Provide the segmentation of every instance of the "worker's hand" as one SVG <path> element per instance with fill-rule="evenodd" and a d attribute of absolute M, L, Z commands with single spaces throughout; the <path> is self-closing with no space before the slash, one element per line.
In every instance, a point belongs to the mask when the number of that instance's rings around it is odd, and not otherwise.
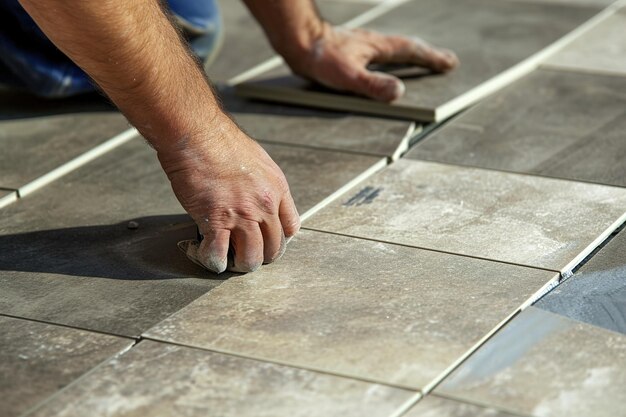
<path fill-rule="evenodd" d="M 286 239 L 292 236 L 299 230 L 300 220 L 286 180 L 281 170 L 261 147 L 241 131 L 231 120 L 224 116 L 222 120 L 210 124 L 212 131 L 189 139 L 172 150 L 159 153 L 159 159 L 169 178 L 178 200 L 195 221 L 204 237 L 195 259 L 208 269 L 218 273 L 224 272 L 228 265 L 227 257 L 230 245 L 234 252 L 234 268 L 230 269 L 237 272 L 252 272 L 263 263 L 270 263 L 282 256 L 286 245 Z"/>
<path fill-rule="evenodd" d="M 436 48 L 419 39 L 396 36 L 389 36 L 366 30 L 337 28 L 325 23 L 320 35 L 310 47 L 293 54 L 287 54 L 284 58 L 293 71 L 297 74 L 338 90 L 348 91 L 382 101 L 389 102 L 397 99 L 403 95 L 405 87 L 402 81 L 396 77 L 385 73 L 371 71 L 366 68 L 370 64 L 414 64 L 438 72 L 447 72 L 458 65 L 458 60 L 454 52 Z"/>

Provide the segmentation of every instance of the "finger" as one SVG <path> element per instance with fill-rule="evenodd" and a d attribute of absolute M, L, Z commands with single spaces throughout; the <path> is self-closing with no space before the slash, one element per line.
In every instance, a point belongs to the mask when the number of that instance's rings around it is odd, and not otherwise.
<path fill-rule="evenodd" d="M 264 252 L 264 263 L 271 263 L 282 256 L 286 248 L 286 242 L 279 216 L 274 216 L 260 224 L 260 228 L 263 236 Z"/>
<path fill-rule="evenodd" d="M 287 240 L 294 236 L 299 231 L 301 224 L 300 217 L 293 199 L 289 191 L 287 191 L 282 200 L 279 207 L 279 217 L 284 235 Z"/>
<path fill-rule="evenodd" d="M 436 48 L 424 41 L 418 38 L 411 38 L 400 36 L 381 36 L 377 43 L 381 46 L 373 60 L 374 63 L 382 63 L 415 64 L 432 70 L 438 72 L 446 72 L 456 67 L 459 62 L 455 54 L 451 51 L 444 49 Z"/>
<path fill-rule="evenodd" d="M 404 93 L 406 88 L 403 82 L 398 78 L 392 75 L 380 72 L 370 71 L 365 68 L 360 68 L 354 76 L 347 76 L 342 85 L 342 87 L 352 92 L 372 98 L 379 101 L 390 102 L 400 98 Z"/>
<path fill-rule="evenodd" d="M 234 265 L 232 269 L 235 272 L 253 272 L 262 265 L 264 257 L 264 247 L 263 236 L 258 223 L 251 221 L 242 221 L 242 224 L 231 232 L 231 243 L 234 253 Z"/>
<path fill-rule="evenodd" d="M 228 230 L 221 229 L 205 235 L 198 250 L 198 262 L 211 271 L 220 274 L 226 270 L 228 262 L 227 258 L 230 242 L 230 231 Z"/>

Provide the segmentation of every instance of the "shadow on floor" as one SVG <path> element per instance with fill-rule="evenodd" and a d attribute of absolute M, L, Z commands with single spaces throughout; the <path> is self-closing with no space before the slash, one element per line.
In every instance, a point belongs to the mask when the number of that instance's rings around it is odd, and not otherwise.
<path fill-rule="evenodd" d="M 40 98 L 27 93 L 15 90 L 0 89 L 0 120 L 9 120 L 20 119 L 76 113 L 101 112 L 118 112 L 115 106 L 104 95 L 96 92 L 63 99 L 50 99 Z"/>
<path fill-rule="evenodd" d="M 179 278 L 200 278 L 217 279 L 217 276 L 192 263 L 177 247 L 177 241 L 196 238 L 196 226 L 187 215 L 166 215 L 132 219 L 138 226 L 135 230 L 128 227 L 130 220 L 116 224 L 78 227 L 30 232 L 26 233 L 0 236 L 0 271 L 17 271 L 52 274 L 58 274 L 82 277 L 97 277 L 126 280 L 161 280 Z M 224 273 L 219 275 L 219 279 L 228 279 L 235 274 Z"/>

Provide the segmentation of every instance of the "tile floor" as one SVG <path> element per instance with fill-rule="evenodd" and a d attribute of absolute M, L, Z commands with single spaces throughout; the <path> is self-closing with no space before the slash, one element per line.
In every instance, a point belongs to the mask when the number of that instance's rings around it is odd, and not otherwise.
<path fill-rule="evenodd" d="M 2 91 L 0 98 L 0 375 L 0 412 L 2 416 L 142 415 L 459 417 L 486 416 L 621 415 L 623 406 L 626 362 L 624 232 L 616 233 L 626 213 L 621 120 L 624 74 L 574 66 L 570 68 L 543 67 L 463 113 L 442 128 L 421 130 L 414 120 L 389 119 L 242 101 L 223 84 L 273 55 L 239 2 L 222 1 L 227 27 L 225 48 L 211 73 L 235 118 L 258 139 L 285 172 L 306 225 L 283 259 L 252 274 L 212 276 L 188 261 L 176 248 L 176 241 L 194 236 L 196 230 L 175 199 L 151 149 L 127 128 L 125 120 L 97 96 L 49 103 Z M 610 2 L 602 0 L 561 0 L 521 1 L 471 0 L 483 7 L 475 21 L 495 33 L 519 36 L 529 26 L 541 28 L 531 35 L 542 41 L 555 38 Z M 322 14 L 339 23 L 381 4 L 389 8 L 395 30 L 407 19 L 394 1 L 321 0 Z M 601 66 L 621 65 L 621 32 L 614 29 L 617 13 L 574 41 L 562 54 L 581 53 L 602 33 L 615 52 Z M 515 63 L 522 48 L 542 48 L 532 42 L 513 43 L 482 33 L 481 48 L 491 44 L 489 64 Z M 47 183 L 39 179 L 125 132 L 126 137 Z M 513 17 L 520 25 L 505 27 L 492 17 L 504 10 L 527 10 Z M 530 10 L 552 12 L 565 26 L 539 24 Z M 441 82 L 457 97 L 455 74 L 448 81 L 422 78 L 419 85 Z M 464 56 L 468 74 L 477 74 L 476 58 Z M 423 36 L 442 31 L 435 22 L 424 23 Z M 397 162 L 412 141 L 418 145 Z M 17 197 L 16 189 L 31 191 Z"/>

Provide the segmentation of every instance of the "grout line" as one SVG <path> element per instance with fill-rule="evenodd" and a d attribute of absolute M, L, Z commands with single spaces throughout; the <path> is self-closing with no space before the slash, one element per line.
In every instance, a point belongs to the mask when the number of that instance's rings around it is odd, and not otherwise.
<path fill-rule="evenodd" d="M 578 67 L 574 65 L 552 63 L 546 62 L 547 63 L 542 63 L 539 69 L 542 70 L 547 70 L 559 72 L 565 72 L 578 74 L 585 75 L 592 75 L 604 77 L 609 77 L 622 78 L 626 77 L 626 71 L 614 70 L 610 70 L 599 68 L 588 68 Z"/>
<path fill-rule="evenodd" d="M 386 167 L 388 164 L 387 158 L 381 158 L 379 161 L 353 179 L 331 194 L 301 215 L 301 222 L 304 222 L 320 210 L 328 205 L 338 199 L 348 191 L 363 181 Z"/>
<path fill-rule="evenodd" d="M 411 147 L 411 140 L 418 135 L 423 131 L 424 127 L 422 124 L 417 124 L 416 122 L 412 122 L 407 131 L 400 144 L 396 150 L 391 157 L 391 163 L 393 163 L 400 159 Z"/>
<path fill-rule="evenodd" d="M 268 139 L 255 139 L 258 143 L 279 146 L 302 149 L 317 151 L 329 152 L 361 156 L 383 158 L 390 158 L 392 157 L 383 153 L 377 153 L 371 152 L 346 149 L 334 148 L 322 146 L 318 146 L 306 144 L 284 142 Z"/>
<path fill-rule="evenodd" d="M 19 188 L 18 193 L 19 198 L 22 198 L 84 165 L 131 140 L 139 135 L 138 131 L 134 128 L 130 128 L 82 154 L 65 163 L 40 177 Z"/>
<path fill-rule="evenodd" d="M 2 197 L 0 197 L 0 209 L 5 207 L 17 201 L 18 199 L 18 194 L 17 190 L 13 190 L 8 194 Z"/>
<path fill-rule="evenodd" d="M 374 7 L 340 25 L 347 28 L 354 28 L 367 23 L 381 16 L 396 7 L 411 0 L 390 0 L 376 5 Z M 225 84 L 228 86 L 234 86 L 250 80 L 281 65 L 285 62 L 282 57 L 276 55 L 263 62 L 227 80 Z"/>
<path fill-rule="evenodd" d="M 61 327 L 74 330 L 87 332 L 109 336 L 131 340 L 137 341 L 140 338 L 126 335 L 108 332 L 86 328 L 50 321 L 39 319 L 30 318 L 6 313 L 0 313 L 0 317 L 5 317 L 15 319 L 28 321 L 43 324 L 54 326 Z"/>
<path fill-rule="evenodd" d="M 240 353 L 222 349 L 205 347 L 162 339 L 157 336 L 152 336 L 148 334 L 144 334 L 141 339 L 160 343 L 209 352 L 260 362 L 273 364 L 286 367 L 305 370 L 311 372 L 364 382 L 412 392 L 420 392 L 417 388 L 382 381 L 371 378 L 343 373 L 335 371 L 292 363 L 291 362 Z"/>
<path fill-rule="evenodd" d="M 352 238 L 363 240 L 376 242 L 410 248 L 446 254 L 497 263 L 532 269 L 550 272 L 556 274 L 560 274 L 560 271 L 556 269 L 552 269 L 529 265 L 482 257 L 437 249 L 395 242 L 379 239 L 360 236 L 320 229 L 303 225 L 301 229 L 317 232 Z"/>
<path fill-rule="evenodd" d="M 421 393 L 420 391 L 407 400 L 390 415 L 387 417 L 400 417 L 404 415 L 420 401 L 427 395 Z"/>
<path fill-rule="evenodd" d="M 407 161 L 417 161 L 436 164 L 447 165 L 464 168 L 478 169 L 483 171 L 500 172 L 505 174 L 520 175 L 527 177 L 540 178 L 551 180 L 565 181 L 578 184 L 582 184 L 597 185 L 603 187 L 609 187 L 623 190 L 626 186 L 606 183 L 588 180 L 571 178 L 557 177 L 556 176 L 530 172 L 516 171 L 500 168 L 492 168 L 471 164 L 467 164 L 459 162 L 452 162 L 446 161 L 436 158 L 429 158 L 431 159 L 422 158 L 417 154 L 410 158 L 406 158 Z M 429 139 L 425 136 L 419 136 L 415 142 L 415 146 L 419 144 L 424 140 Z"/>
<path fill-rule="evenodd" d="M 616 9 L 615 5 L 610 5 L 568 33 L 558 39 L 554 42 L 512 67 L 474 88 L 438 107 L 436 111 L 436 120 L 448 118 L 468 106 L 474 104 L 490 94 L 495 92 L 521 78 L 537 68 L 548 58 L 556 53 L 615 13 Z"/>
<path fill-rule="evenodd" d="M 91 375 L 109 363 L 113 360 L 118 358 L 126 353 L 136 346 L 141 341 L 133 341 L 135 342 L 94 366 L 63 387 L 33 406 L 28 409 L 19 416 L 22 417 L 27 417 L 58 397 L 74 386 L 78 384 Z"/>

